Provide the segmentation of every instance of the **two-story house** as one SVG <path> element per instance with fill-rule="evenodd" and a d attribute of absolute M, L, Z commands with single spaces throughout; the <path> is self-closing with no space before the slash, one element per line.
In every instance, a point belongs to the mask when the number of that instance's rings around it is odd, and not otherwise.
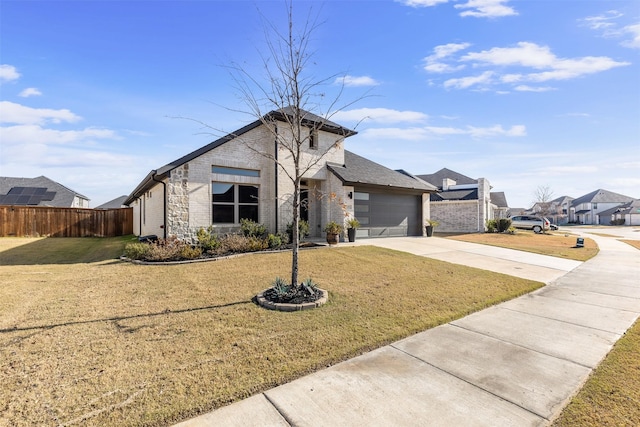
<path fill-rule="evenodd" d="M 576 222 L 582 224 L 598 224 L 609 225 L 611 220 L 611 215 L 605 215 L 601 219 L 599 214 L 617 206 L 633 201 L 633 198 L 602 189 L 599 189 L 577 198 L 572 202 L 570 215 L 572 222 Z"/>

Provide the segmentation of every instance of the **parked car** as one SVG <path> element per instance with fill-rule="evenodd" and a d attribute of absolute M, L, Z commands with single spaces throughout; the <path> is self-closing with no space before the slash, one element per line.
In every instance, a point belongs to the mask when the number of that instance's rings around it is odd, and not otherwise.
<path fill-rule="evenodd" d="M 550 225 L 550 229 L 556 231 L 554 230 L 558 230 L 558 226 L 555 224 L 551 223 Z"/>
<path fill-rule="evenodd" d="M 542 217 L 523 215 L 517 216 L 511 217 L 512 222 L 512 226 L 516 228 L 532 230 L 537 233 L 551 229 L 551 222 L 546 218 Z"/>

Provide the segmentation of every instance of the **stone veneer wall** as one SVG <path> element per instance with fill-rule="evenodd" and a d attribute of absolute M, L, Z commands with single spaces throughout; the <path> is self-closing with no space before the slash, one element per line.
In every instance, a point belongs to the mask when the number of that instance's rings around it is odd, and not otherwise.
<path fill-rule="evenodd" d="M 182 240 L 191 240 L 196 234 L 189 228 L 189 197 L 188 193 L 189 185 L 189 162 L 172 170 L 167 184 L 167 228 L 170 234 L 175 236 Z"/>

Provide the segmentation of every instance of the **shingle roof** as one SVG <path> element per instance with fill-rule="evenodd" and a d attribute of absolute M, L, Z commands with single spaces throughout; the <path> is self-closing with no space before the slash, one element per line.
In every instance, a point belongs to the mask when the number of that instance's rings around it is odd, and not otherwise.
<path fill-rule="evenodd" d="M 416 190 L 423 192 L 431 192 L 436 191 L 435 187 L 423 181 L 410 176 L 406 174 L 388 168 L 358 155 L 345 149 L 345 165 L 333 164 L 327 164 L 327 168 L 346 185 L 368 185 L 389 188 Z"/>
<path fill-rule="evenodd" d="M 633 198 L 609 191 L 607 190 L 599 189 L 584 195 L 572 201 L 572 206 L 577 206 L 583 203 L 622 203 L 631 201 L 635 200 Z"/>
<path fill-rule="evenodd" d="M 89 201 L 87 197 L 68 188 L 67 187 L 44 176 L 40 176 L 35 178 L 9 177 L 0 177 L 0 204 L 49 206 L 56 207 L 71 207 L 76 196 Z M 11 190 L 17 188 L 40 189 L 35 195 L 40 197 L 24 197 L 18 200 L 16 197 L 6 197 Z M 22 194 L 31 193 L 32 191 L 23 191 Z M 15 189 L 12 193 L 16 193 Z"/>
<path fill-rule="evenodd" d="M 444 168 L 432 174 L 417 175 L 417 177 L 435 186 L 440 189 L 442 188 L 443 179 L 447 178 L 451 179 L 455 181 L 457 185 L 477 184 L 477 180 L 448 169 Z"/>
<path fill-rule="evenodd" d="M 98 206 L 97 206 L 93 209 L 115 209 L 120 208 L 124 205 L 124 201 L 127 199 L 127 195 L 123 195 Z"/>
<path fill-rule="evenodd" d="M 507 204 L 506 196 L 504 192 L 490 192 L 490 199 L 493 204 L 499 207 L 504 208 L 508 207 L 508 202 Z"/>

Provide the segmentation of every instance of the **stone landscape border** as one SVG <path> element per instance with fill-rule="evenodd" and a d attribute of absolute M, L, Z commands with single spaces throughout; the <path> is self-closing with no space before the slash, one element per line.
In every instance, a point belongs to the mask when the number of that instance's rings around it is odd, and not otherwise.
<path fill-rule="evenodd" d="M 261 307 L 272 310 L 288 312 L 307 310 L 319 307 L 325 304 L 328 300 L 328 291 L 322 289 L 318 289 L 322 294 L 321 298 L 313 302 L 296 304 L 288 303 L 275 303 L 267 300 L 264 296 L 264 293 L 269 289 L 265 289 L 256 296 L 256 301 Z"/>

